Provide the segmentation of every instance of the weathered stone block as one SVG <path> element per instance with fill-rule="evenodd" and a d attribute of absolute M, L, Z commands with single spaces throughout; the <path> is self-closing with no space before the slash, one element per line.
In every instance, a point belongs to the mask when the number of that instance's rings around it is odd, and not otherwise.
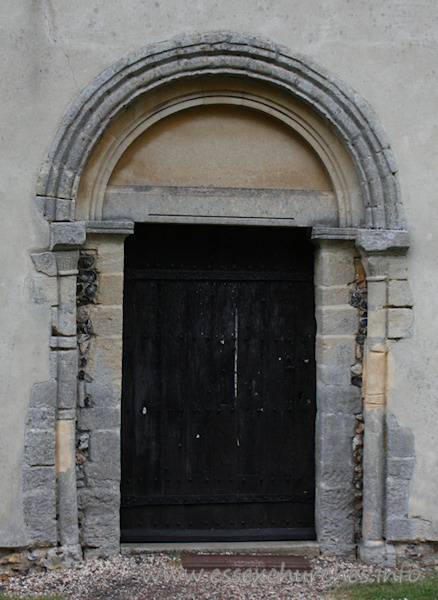
<path fill-rule="evenodd" d="M 351 415 L 362 411 L 362 405 L 361 390 L 349 383 L 343 386 L 327 384 L 320 382 L 317 385 L 317 407 L 319 412 L 332 413 L 341 413 Z"/>
<path fill-rule="evenodd" d="M 345 460 L 342 464 L 340 460 L 335 465 L 328 457 L 324 457 L 324 460 L 320 461 L 316 461 L 316 472 L 319 479 L 325 482 L 329 482 L 330 487 L 336 488 L 343 486 L 347 486 L 351 488 L 354 475 L 353 465 L 351 461 Z"/>
<path fill-rule="evenodd" d="M 366 258 L 366 269 L 368 277 L 388 277 L 390 261 L 391 261 L 391 257 L 387 255 L 373 254 L 368 254 Z"/>
<path fill-rule="evenodd" d="M 97 296 L 97 302 L 106 305 L 123 305 L 123 274 L 112 274 L 110 275 L 101 275 L 99 278 L 99 286 Z"/>
<path fill-rule="evenodd" d="M 119 512 L 119 508 L 115 509 L 107 509 L 103 514 L 101 509 L 96 515 L 89 509 L 85 510 L 81 528 L 83 544 L 86 546 L 97 547 L 119 547 L 120 523 Z"/>
<path fill-rule="evenodd" d="M 57 222 L 51 223 L 51 238 L 50 249 L 66 247 L 79 247 L 85 242 L 86 234 L 85 223 L 77 221 L 78 222 Z"/>
<path fill-rule="evenodd" d="M 113 430 L 95 431 L 90 432 L 89 445 L 89 457 L 92 462 L 105 461 L 111 462 L 118 461 L 120 456 L 120 433 L 118 429 Z"/>
<path fill-rule="evenodd" d="M 48 493 L 46 494 L 43 489 L 41 493 L 29 495 L 23 494 L 23 509 L 26 528 L 30 543 L 56 544 L 57 540 L 56 506 L 55 497 Z"/>
<path fill-rule="evenodd" d="M 388 337 L 394 339 L 405 338 L 412 337 L 414 329 L 413 313 L 411 309 L 407 308 L 388 308 Z"/>
<path fill-rule="evenodd" d="M 317 306 L 342 305 L 349 306 L 350 297 L 351 295 L 347 285 L 344 285 L 337 286 L 316 286 L 315 291 L 315 302 Z"/>
<path fill-rule="evenodd" d="M 380 206 L 372 206 L 371 209 L 373 224 L 374 227 L 384 227 L 386 224 L 387 219 L 386 219 L 384 207 Z M 373 181 L 369 182 L 371 188 L 375 188 L 371 190 L 373 197 L 378 197 L 382 195 L 381 189 L 378 190 L 376 186 L 373 186 Z"/>
<path fill-rule="evenodd" d="M 409 482 L 405 479 L 400 479 L 388 476 L 386 480 L 386 513 L 387 519 L 393 519 L 408 518 L 409 493 Z"/>
<path fill-rule="evenodd" d="M 88 358 L 88 366 L 87 371 L 92 380 L 87 386 L 87 392 L 92 396 L 93 402 L 106 404 L 115 401 L 120 400 L 121 380 L 122 374 L 122 360 L 123 350 L 121 337 L 106 338 L 100 337 L 96 337 L 90 347 Z"/>
<path fill-rule="evenodd" d="M 112 455 L 108 460 L 100 460 L 97 462 L 86 462 L 84 465 L 84 471 L 88 484 L 89 485 L 94 486 L 99 485 L 106 481 L 119 481 L 121 476 L 120 457 Z"/>
<path fill-rule="evenodd" d="M 86 393 L 92 401 L 93 407 L 115 407 L 119 406 L 121 399 L 121 382 L 111 379 L 111 372 L 91 369 L 88 372 L 94 379 L 86 384 Z M 99 377 L 99 371 L 105 377 Z"/>
<path fill-rule="evenodd" d="M 64 490 L 67 486 L 72 485 L 72 473 L 74 473 L 75 434 L 75 425 L 73 419 L 68 419 L 58 418 L 56 425 L 56 447 L 57 457 L 56 466 L 59 480 L 61 476 L 65 476 L 62 483 L 63 483 Z M 62 417 L 63 415 L 58 412 L 58 417 Z M 70 482 L 67 480 L 70 476 Z"/>
<path fill-rule="evenodd" d="M 407 265 L 405 256 L 393 256 L 390 260 L 389 265 L 389 269 L 388 273 L 391 280 L 403 280 L 407 279 Z"/>
<path fill-rule="evenodd" d="M 50 221 L 70 221 L 74 220 L 74 202 L 68 199 L 60 198 L 37 196 L 36 201 L 38 209 L 43 217 Z"/>
<path fill-rule="evenodd" d="M 411 526 L 411 530 L 412 534 L 411 539 L 419 539 L 426 540 L 434 542 L 438 539 L 438 527 L 435 523 L 430 521 L 430 520 L 419 517 L 410 517 Z M 434 552 L 435 558 L 436 560 L 436 552 Z"/>
<path fill-rule="evenodd" d="M 113 236 L 99 236 L 96 247 L 98 252 L 97 267 L 98 272 L 105 273 L 123 273 L 124 269 L 124 238 L 120 236 L 115 237 Z"/>
<path fill-rule="evenodd" d="M 338 248 L 321 248 L 316 252 L 315 273 L 315 283 L 319 286 L 330 286 L 345 285 L 355 280 L 354 249 L 346 246 Z"/>
<path fill-rule="evenodd" d="M 43 493 L 45 489 L 49 497 L 53 492 L 53 497 L 55 497 L 55 487 L 56 483 L 55 476 L 55 469 L 54 464 L 50 466 L 24 466 L 22 472 L 22 481 L 24 493 L 29 494 L 37 493 L 39 491 Z"/>
<path fill-rule="evenodd" d="M 25 467 L 23 470 L 23 512 L 28 536 L 31 543 L 47 543 L 56 544 L 57 538 L 55 481 L 55 468 L 53 467 Z"/>
<path fill-rule="evenodd" d="M 362 229 L 357 230 L 356 243 L 357 246 L 364 249 L 367 252 L 379 252 L 393 249 L 397 250 L 402 249 L 407 249 L 409 246 L 409 235 L 407 231 L 403 230 L 394 230 L 376 229 L 372 230 L 366 229 Z"/>
<path fill-rule="evenodd" d="M 388 305 L 395 307 L 411 307 L 413 304 L 413 298 L 411 290 L 409 285 L 407 281 L 399 280 L 394 281 L 390 281 L 388 291 Z"/>
<path fill-rule="evenodd" d="M 413 474 L 416 462 L 413 457 L 403 458 L 397 458 L 388 458 L 388 465 L 387 469 L 388 475 L 393 477 L 396 479 L 411 479 Z"/>
<path fill-rule="evenodd" d="M 120 427 L 120 407 L 92 407 L 90 408 L 82 408 L 78 410 L 78 430 L 87 431 L 98 429 L 108 429 Z"/>
<path fill-rule="evenodd" d="M 413 432 L 406 428 L 399 426 L 396 420 L 392 415 L 388 414 L 387 419 L 387 452 L 390 460 L 397 458 L 415 458 L 415 440 Z"/>
<path fill-rule="evenodd" d="M 357 333 L 358 323 L 357 309 L 349 306 L 341 307 L 332 307 L 320 307 L 316 309 L 317 331 L 318 335 L 335 335 L 339 336 L 344 335 L 353 334 Z"/>
<path fill-rule="evenodd" d="M 91 507 L 97 507 L 97 508 L 108 505 L 114 507 L 118 507 L 120 504 L 120 486 L 118 482 L 107 481 L 102 485 L 98 485 L 85 487 L 78 490 L 78 505 L 81 510 L 87 509 L 91 509 Z"/>
<path fill-rule="evenodd" d="M 96 511 L 91 509 L 86 509 L 84 513 L 84 517 L 82 521 L 82 540 L 85 545 L 95 547 L 111 545 L 119 545 L 120 527 L 119 507 L 110 509 L 110 507 L 106 507 L 104 514 L 101 509 Z"/>
<path fill-rule="evenodd" d="M 94 333 L 98 336 L 110 337 L 115 336 L 121 338 L 123 325 L 123 310 L 122 306 L 112 306 L 99 305 L 91 307 L 91 315 L 90 313 Z"/>
<path fill-rule="evenodd" d="M 332 414 L 322 413 L 318 410 L 315 426 L 316 431 L 315 436 L 316 441 L 315 452 L 315 459 L 321 463 L 325 463 L 335 469 L 339 468 L 343 472 L 347 469 L 352 467 L 352 439 L 355 434 L 355 415 L 342 414 L 340 413 Z M 328 480 L 324 480 L 324 488 L 338 487 Z"/>
<path fill-rule="evenodd" d="M 55 255 L 50 252 L 44 252 L 42 253 L 35 253 L 31 255 L 35 266 L 36 270 L 45 274 L 51 277 L 57 276 L 57 268 Z"/>
<path fill-rule="evenodd" d="M 347 555 L 355 551 L 354 535 L 355 527 L 354 512 L 352 504 L 352 499 L 351 488 L 343 486 L 335 489 L 328 489 L 317 485 L 315 503 L 316 527 L 317 530 L 322 552 L 337 555 Z"/>
<path fill-rule="evenodd" d="M 339 367 L 345 370 L 344 366 L 350 367 L 355 360 L 356 335 L 338 337 L 334 336 L 322 336 L 318 335 L 316 341 L 316 360 L 318 365 L 327 367 L 332 366 Z"/>
<path fill-rule="evenodd" d="M 39 195 L 37 195 L 36 200 L 36 206 L 38 211 L 43 217 L 49 221 L 53 221 L 56 220 L 55 198 L 51 197 L 47 197 Z"/>
<path fill-rule="evenodd" d="M 59 222 L 60 221 L 74 221 L 74 202 L 66 199 L 56 198 L 55 209 L 55 220 Z"/>
<path fill-rule="evenodd" d="M 54 429 L 50 430 L 32 430 L 28 429 L 25 434 L 24 453 L 25 462 L 29 465 L 55 465 L 55 433 Z"/>
<path fill-rule="evenodd" d="M 48 381 L 39 383 L 35 383 L 32 388 L 30 396 L 30 407 L 55 407 L 57 398 L 57 382 L 54 380 L 50 380 Z"/>
<path fill-rule="evenodd" d="M 58 352 L 58 408 L 68 409 L 76 407 L 77 391 L 77 381 L 78 359 L 77 350 L 64 350 Z"/>
<path fill-rule="evenodd" d="M 55 406 L 46 408 L 44 407 L 33 407 L 29 408 L 27 415 L 26 422 L 26 427 L 29 429 L 40 430 L 54 430 L 55 422 Z"/>
<path fill-rule="evenodd" d="M 408 541 L 412 540 L 412 526 L 410 520 L 407 518 L 387 518 L 385 526 L 385 536 L 387 540 L 394 541 Z"/>
<path fill-rule="evenodd" d="M 321 385 L 346 386 L 351 382 L 350 365 L 339 365 L 333 364 L 329 366 L 321 365 L 317 365 L 317 384 L 320 388 Z"/>
<path fill-rule="evenodd" d="M 90 345 L 89 352 L 89 362 L 96 366 L 101 364 L 103 368 L 105 364 L 108 370 L 115 371 L 113 367 L 117 367 L 118 377 L 120 377 L 121 370 L 122 344 L 122 337 L 120 334 L 119 336 L 107 337 L 100 336 L 95 338 Z"/>

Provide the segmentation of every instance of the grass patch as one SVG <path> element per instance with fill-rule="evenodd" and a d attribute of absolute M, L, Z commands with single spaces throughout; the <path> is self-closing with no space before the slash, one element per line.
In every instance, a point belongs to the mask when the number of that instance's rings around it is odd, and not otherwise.
<path fill-rule="evenodd" d="M 414 582 L 404 581 L 402 582 L 370 583 L 345 584 L 330 593 L 340 600 L 438 600 L 438 576 L 433 576 Z"/>

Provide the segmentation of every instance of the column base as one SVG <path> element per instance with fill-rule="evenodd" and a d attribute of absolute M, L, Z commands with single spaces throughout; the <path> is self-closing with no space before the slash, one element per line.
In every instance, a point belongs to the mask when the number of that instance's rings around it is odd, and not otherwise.
<path fill-rule="evenodd" d="M 359 560 L 367 564 L 373 564 L 388 567 L 396 567 L 396 556 L 395 547 L 392 545 L 380 540 L 363 540 L 358 549 Z"/>

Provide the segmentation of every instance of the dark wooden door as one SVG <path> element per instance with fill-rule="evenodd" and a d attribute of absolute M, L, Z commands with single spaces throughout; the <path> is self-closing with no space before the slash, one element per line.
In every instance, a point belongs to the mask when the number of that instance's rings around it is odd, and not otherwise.
<path fill-rule="evenodd" d="M 312 539 L 314 535 L 314 505 L 315 333 L 313 287 L 313 253 L 304 231 L 278 228 L 140 225 L 126 242 L 124 309 L 124 342 L 122 412 L 122 495 L 121 524 L 123 541 L 179 541 L 275 539 Z"/>

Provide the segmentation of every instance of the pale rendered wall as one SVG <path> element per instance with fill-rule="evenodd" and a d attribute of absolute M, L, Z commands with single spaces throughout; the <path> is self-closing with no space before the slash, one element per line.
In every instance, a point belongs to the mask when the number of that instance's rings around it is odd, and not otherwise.
<path fill-rule="evenodd" d="M 372 105 L 392 146 L 400 172 L 400 180 L 412 246 L 408 258 L 409 276 L 415 303 L 415 337 L 398 342 L 392 353 L 394 360 L 394 382 L 388 407 L 397 425 L 413 432 L 416 460 L 409 504 L 410 515 L 419 518 L 412 520 L 410 534 L 437 539 L 438 531 L 437 513 L 438 481 L 432 474 L 437 471 L 437 454 L 434 444 L 438 403 L 436 396 L 438 373 L 436 369 L 438 326 L 434 311 L 438 286 L 435 258 L 438 254 L 438 219 L 433 209 L 436 193 L 437 102 L 436 79 L 438 17 L 435 0 L 306 0 L 278 0 L 266 3 L 249 0 L 193 1 L 149 0 L 3 0 L 0 27 L 2 44 L 1 115 L 2 152 L 0 159 L 1 202 L 0 239 L 2 256 L 0 370 L 0 547 L 26 543 L 22 517 L 20 476 L 24 426 L 32 383 L 48 380 L 49 305 L 30 291 L 30 281 L 36 277 L 29 253 L 48 248 L 48 225 L 36 212 L 34 200 L 35 183 L 62 116 L 77 94 L 93 77 L 126 54 L 152 42 L 164 40 L 183 33 L 226 30 L 264 37 L 289 48 L 291 52 L 305 54 L 356 89 Z"/>

